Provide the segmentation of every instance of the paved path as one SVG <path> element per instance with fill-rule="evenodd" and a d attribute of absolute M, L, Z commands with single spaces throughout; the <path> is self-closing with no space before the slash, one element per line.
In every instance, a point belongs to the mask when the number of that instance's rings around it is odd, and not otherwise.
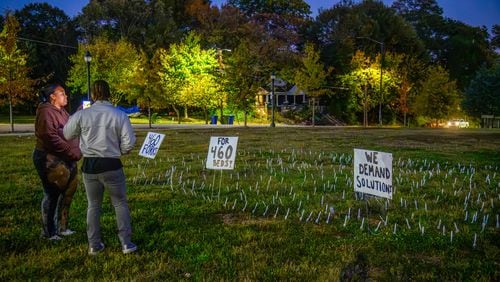
<path fill-rule="evenodd" d="M 164 125 L 166 124 L 158 125 L 153 125 L 151 129 L 150 129 L 148 124 L 133 124 L 134 129 L 141 131 L 160 129 L 184 129 L 188 128 L 190 129 L 225 128 L 243 128 L 243 125 L 225 125 L 195 124 L 172 124 Z M 34 124 L 14 124 L 14 132 L 11 132 L 11 124 L 0 124 L 0 136 L 5 136 L 12 135 L 16 136 L 23 135 L 34 135 Z M 270 125 L 256 125 L 252 124 L 251 127 L 267 127 Z"/>

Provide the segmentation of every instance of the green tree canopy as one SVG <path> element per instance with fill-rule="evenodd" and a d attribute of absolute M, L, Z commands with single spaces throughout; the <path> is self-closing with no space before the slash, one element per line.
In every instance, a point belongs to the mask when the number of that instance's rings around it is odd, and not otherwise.
<path fill-rule="evenodd" d="M 316 99 L 330 91 L 326 87 L 328 75 L 332 72 L 332 68 L 325 70 L 324 65 L 320 61 L 320 55 L 318 51 L 316 51 L 314 45 L 310 43 L 306 44 L 304 54 L 302 58 L 302 67 L 296 71 L 294 80 L 298 88 L 306 93 L 312 100 L 312 125 L 315 126 L 315 115 Z"/>
<path fill-rule="evenodd" d="M 429 118 L 436 127 L 440 121 L 453 115 L 459 113 L 460 98 L 455 81 L 450 80 L 449 75 L 443 67 L 439 66 L 430 66 L 428 72 L 428 78 L 421 84 L 420 92 L 415 101 L 414 110 L 418 115 Z"/>
<path fill-rule="evenodd" d="M 172 104 L 184 107 L 187 116 L 187 107 L 200 107 L 207 104 L 207 99 L 200 99 L 198 92 L 199 88 L 195 86 L 202 81 L 210 84 L 204 85 L 208 89 L 216 89 L 211 84 L 215 82 L 213 75 L 218 66 L 215 56 L 215 50 L 211 49 L 205 50 L 201 48 L 199 36 L 192 32 L 186 36 L 182 43 L 176 44 L 172 44 L 168 50 L 160 50 L 160 65 L 159 74 L 163 88 L 171 98 Z M 202 93 L 208 96 L 214 98 L 214 91 L 204 90 Z"/>
<path fill-rule="evenodd" d="M 92 60 L 90 64 L 91 82 L 100 79 L 106 80 L 109 83 L 111 91 L 111 103 L 118 104 L 127 95 L 129 95 L 131 90 L 127 87 L 129 82 L 134 75 L 134 72 L 140 69 L 141 55 L 130 43 L 122 39 L 115 43 L 101 37 L 94 40 L 94 42 L 86 46 L 82 45 L 79 46 L 78 53 L 70 57 L 73 66 L 69 73 L 68 84 L 73 90 L 82 93 L 87 93 L 87 65 L 83 59 L 84 55 L 87 50 L 92 54 Z"/>
<path fill-rule="evenodd" d="M 469 114 L 476 117 L 480 117 L 482 115 L 491 115 L 500 116 L 500 64 L 497 63 L 490 68 L 483 66 L 472 80 L 469 86 L 465 91 L 464 108 Z"/>
<path fill-rule="evenodd" d="M 229 100 L 233 108 L 243 111 L 244 115 L 244 125 L 247 126 L 247 117 L 254 109 L 256 96 L 263 83 L 266 79 L 262 70 L 262 63 L 257 52 L 253 47 L 255 47 L 250 40 L 242 40 L 239 45 L 232 51 L 232 55 L 228 61 L 228 68 L 225 70 L 227 74 L 225 82 L 226 87 L 230 93 Z"/>

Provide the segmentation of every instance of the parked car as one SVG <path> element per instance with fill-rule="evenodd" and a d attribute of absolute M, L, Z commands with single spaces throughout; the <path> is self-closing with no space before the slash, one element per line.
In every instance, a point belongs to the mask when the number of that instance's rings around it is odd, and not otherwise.
<path fill-rule="evenodd" d="M 454 120 L 449 120 L 446 125 L 447 125 L 447 127 L 466 128 L 470 127 L 469 126 L 469 122 L 464 120 L 465 119 L 452 119 Z"/>

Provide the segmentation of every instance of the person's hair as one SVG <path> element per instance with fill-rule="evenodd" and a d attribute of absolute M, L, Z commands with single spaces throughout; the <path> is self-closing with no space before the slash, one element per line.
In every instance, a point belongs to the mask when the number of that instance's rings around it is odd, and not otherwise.
<path fill-rule="evenodd" d="M 92 87 L 92 92 L 91 90 L 92 97 L 94 101 L 103 100 L 109 100 L 110 96 L 109 84 L 106 81 L 102 80 L 98 80 L 96 81 L 95 81 Z"/>
<path fill-rule="evenodd" d="M 62 87 L 61 85 L 57 84 L 51 84 L 46 86 L 41 89 L 39 94 L 39 98 L 42 103 L 45 103 L 50 102 L 50 95 L 55 92 L 56 88 L 61 87 Z"/>

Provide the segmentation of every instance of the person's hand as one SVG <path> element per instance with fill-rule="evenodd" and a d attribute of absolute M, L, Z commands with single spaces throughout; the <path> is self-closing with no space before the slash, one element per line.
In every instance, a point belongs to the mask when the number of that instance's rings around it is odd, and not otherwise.
<path fill-rule="evenodd" d="M 81 151 L 78 149 L 77 148 L 70 150 L 68 153 L 68 157 L 73 161 L 79 161 L 82 157 Z"/>

